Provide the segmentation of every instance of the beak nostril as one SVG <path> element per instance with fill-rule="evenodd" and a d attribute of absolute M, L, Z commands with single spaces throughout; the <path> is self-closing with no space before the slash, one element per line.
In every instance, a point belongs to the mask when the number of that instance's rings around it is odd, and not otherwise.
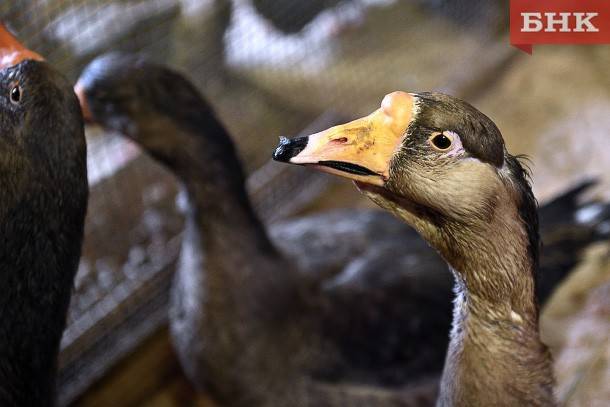
<path fill-rule="evenodd" d="M 330 140 L 331 145 L 332 144 L 343 144 L 347 143 L 348 140 L 347 137 L 341 137 L 336 139 Z"/>

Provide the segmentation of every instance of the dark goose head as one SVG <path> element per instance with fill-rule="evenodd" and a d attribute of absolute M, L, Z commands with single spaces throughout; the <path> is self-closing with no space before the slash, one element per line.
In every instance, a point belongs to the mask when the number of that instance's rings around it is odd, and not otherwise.
<path fill-rule="evenodd" d="M 0 210 L 7 210 L 10 201 L 16 202 L 36 190 L 44 193 L 39 200 L 48 193 L 50 199 L 58 204 L 63 193 L 73 192 L 75 201 L 81 199 L 83 181 L 86 182 L 85 153 L 86 149 L 83 131 L 83 122 L 77 99 L 68 82 L 64 77 L 47 64 L 41 56 L 21 45 L 4 27 L 0 25 L 0 106 L 1 110 L 0 123 L 0 177 L 2 184 L 2 193 Z M 71 203 L 71 198 L 66 195 L 64 205 Z M 75 191 L 70 189 L 75 186 L 79 186 Z"/>
<path fill-rule="evenodd" d="M 212 108 L 200 94 L 196 87 L 181 74 L 165 66 L 156 64 L 137 54 L 109 53 L 95 58 L 83 71 L 75 87 L 86 119 L 108 130 L 116 132 L 136 142 L 152 156 L 180 176 L 206 164 L 204 171 L 223 173 L 223 177 L 235 177 L 237 183 L 241 183 L 242 171 L 231 137 L 216 116 Z M 218 168 L 213 168 L 213 161 Z"/>

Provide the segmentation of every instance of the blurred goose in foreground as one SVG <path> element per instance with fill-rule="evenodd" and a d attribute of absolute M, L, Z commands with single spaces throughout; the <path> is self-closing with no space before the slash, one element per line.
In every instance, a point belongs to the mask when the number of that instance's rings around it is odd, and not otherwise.
<path fill-rule="evenodd" d="M 443 94 L 394 92 L 385 97 L 380 108 L 365 118 L 312 135 L 281 142 L 274 155 L 277 160 L 309 166 L 353 180 L 359 189 L 376 203 L 415 228 L 445 260 L 454 274 L 456 298 L 454 303 L 453 324 L 437 405 L 443 406 L 504 405 L 555 405 L 551 356 L 539 334 L 536 288 L 540 245 L 536 204 L 525 170 L 518 159 L 507 152 L 500 132 L 489 118 L 465 102 Z"/>
<path fill-rule="evenodd" d="M 171 327 L 175 345 L 187 375 L 201 389 L 207 390 L 221 405 L 240 406 L 326 405 L 351 406 L 430 404 L 444 361 L 451 318 L 451 276 L 442 260 L 410 228 L 381 211 L 338 211 L 273 226 L 268 233 L 253 211 L 244 188 L 244 175 L 230 136 L 196 88 L 180 74 L 136 56 L 112 54 L 99 57 L 84 70 L 76 87 L 86 116 L 110 130 L 118 132 L 140 144 L 152 156 L 177 175 L 189 196 L 181 260 L 173 289 Z M 568 244 L 557 235 L 558 247 L 573 254 L 569 261 L 548 259 L 558 271 L 542 282 L 545 297 L 575 262 L 577 250 L 598 236 L 594 229 L 599 220 L 577 225 L 573 219 L 555 230 L 550 224 L 548 232 L 561 234 L 564 225 L 578 229 L 583 234 Z M 579 209 L 576 201 L 584 185 L 559 198 L 553 205 L 565 205 L 566 220 Z"/>
<path fill-rule="evenodd" d="M 25 48 L 0 23 L 0 235 L 2 239 L 0 246 L 0 406 L 53 406 L 55 401 L 57 359 L 74 277 L 79 261 L 88 193 L 86 165 L 86 150 L 81 112 L 72 88 L 65 78 L 46 63 L 41 56 Z"/>

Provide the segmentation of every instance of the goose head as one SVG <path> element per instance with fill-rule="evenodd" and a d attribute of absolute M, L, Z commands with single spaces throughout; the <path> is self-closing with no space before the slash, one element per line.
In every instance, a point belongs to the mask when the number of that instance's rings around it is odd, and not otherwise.
<path fill-rule="evenodd" d="M 85 144 L 82 118 L 78 102 L 68 81 L 45 62 L 43 57 L 24 46 L 0 23 L 0 182 L 2 190 L 0 194 L 0 210 L 11 207 L 28 195 L 38 196 L 39 206 L 55 204 L 48 209 L 64 204 L 74 203 L 83 197 L 76 192 L 86 191 Z M 75 192 L 71 197 L 62 197 L 61 191 Z"/>
<path fill-rule="evenodd" d="M 87 65 L 81 74 L 74 89 L 79 99 L 86 121 L 134 141 L 159 162 L 180 175 L 197 171 L 200 176 L 208 172 L 210 178 L 233 173 L 240 181 L 242 173 L 232 140 L 210 106 L 192 83 L 179 73 L 165 66 L 154 63 L 141 55 L 112 52 L 99 56 Z"/>
<path fill-rule="evenodd" d="M 380 206 L 392 212 L 414 227 L 431 245 L 435 247 L 452 267 L 459 271 L 468 268 L 464 263 L 480 263 L 486 260 L 503 262 L 501 250 L 515 250 L 514 255 L 522 257 L 533 266 L 537 261 L 538 240 L 536 206 L 525 171 L 517 159 L 507 152 L 500 132 L 492 120 L 469 104 L 456 98 L 438 93 L 409 93 L 397 91 L 386 95 L 379 108 L 366 117 L 312 135 L 290 140 L 282 138 L 273 156 L 276 160 L 301 165 L 312 166 L 320 170 L 353 180 L 360 190 Z"/>
<path fill-rule="evenodd" d="M 90 124 L 99 124 L 107 130 L 116 132 L 137 142 L 141 142 L 153 147 L 154 143 L 151 137 L 141 138 L 143 128 L 147 123 L 157 120 L 162 110 L 156 106 L 160 99 L 162 103 L 162 92 L 170 87 L 183 86 L 183 82 L 171 77 L 161 78 L 163 72 L 161 68 L 149 63 L 146 59 L 136 54 L 126 54 L 118 52 L 111 52 L 96 58 L 87 65 L 82 72 L 74 88 L 76 94 L 80 102 L 85 121 Z M 177 101 L 170 97 L 166 102 L 166 107 Z"/>

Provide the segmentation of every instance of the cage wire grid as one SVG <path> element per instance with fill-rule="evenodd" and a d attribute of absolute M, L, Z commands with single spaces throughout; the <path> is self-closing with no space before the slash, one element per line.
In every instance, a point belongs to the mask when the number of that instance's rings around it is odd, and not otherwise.
<path fill-rule="evenodd" d="M 82 68 L 95 56 L 111 50 L 143 53 L 156 61 L 172 65 L 193 80 L 213 104 L 235 139 L 249 174 L 248 187 L 258 212 L 269 223 L 294 214 L 317 197 L 330 182 L 328 178 L 313 172 L 267 161 L 279 134 L 310 133 L 376 108 L 383 94 L 396 89 L 438 89 L 460 95 L 474 90 L 478 80 L 508 60 L 513 53 L 504 45 L 506 1 L 469 1 L 424 0 L 408 2 L 385 0 L 173 0 L 23 0 L 0 3 L 0 17 L 24 43 L 41 54 L 74 82 Z M 88 127 L 88 165 L 91 191 L 82 260 L 78 271 L 60 358 L 59 393 L 60 405 L 70 404 L 113 365 L 165 322 L 169 285 L 179 251 L 182 218 L 174 202 L 179 189 L 174 177 L 119 136 Z"/>

